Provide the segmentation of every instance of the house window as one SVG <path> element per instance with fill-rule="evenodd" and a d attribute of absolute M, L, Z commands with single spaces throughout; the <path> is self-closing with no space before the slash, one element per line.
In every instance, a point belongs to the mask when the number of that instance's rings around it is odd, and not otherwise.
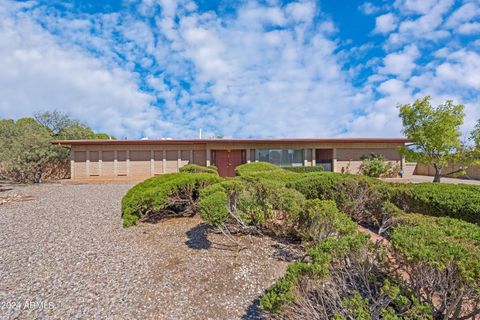
<path fill-rule="evenodd" d="M 278 166 L 304 166 L 304 153 L 303 149 L 256 149 L 255 154 L 255 159 L 259 161 L 272 163 Z"/>

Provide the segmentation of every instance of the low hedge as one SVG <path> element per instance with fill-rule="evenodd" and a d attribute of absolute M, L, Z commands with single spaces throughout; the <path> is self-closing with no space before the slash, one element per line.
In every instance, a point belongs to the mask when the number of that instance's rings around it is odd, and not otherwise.
<path fill-rule="evenodd" d="M 217 168 L 214 166 L 209 166 L 207 167 L 194 164 L 189 164 L 184 166 L 183 166 L 178 170 L 182 173 L 205 173 L 218 174 Z"/>
<path fill-rule="evenodd" d="M 358 232 L 350 236 L 337 239 L 333 238 L 329 238 L 319 243 L 310 249 L 307 254 L 312 262 L 295 261 L 288 266 L 286 274 L 275 282 L 260 299 L 260 308 L 273 313 L 280 313 L 281 309 L 285 304 L 294 302 L 296 298 L 295 288 L 299 283 L 303 277 L 310 277 L 320 279 L 326 278 L 329 274 L 329 270 L 333 259 L 338 258 L 343 255 L 347 255 L 354 250 L 358 250 L 362 246 L 367 245 L 368 238 Z"/>
<path fill-rule="evenodd" d="M 456 265 L 462 279 L 467 282 L 476 282 L 477 289 L 480 290 L 480 283 L 478 282 L 480 278 L 480 227 L 474 224 L 448 217 L 432 217 L 419 214 L 404 214 L 398 221 L 390 236 L 393 247 L 403 254 L 405 260 L 412 262 L 419 262 L 427 264 L 439 270 L 443 270 L 448 266 L 452 264 Z"/>
<path fill-rule="evenodd" d="M 396 185 L 392 190 L 392 194 L 391 201 L 403 210 L 435 216 L 447 216 L 473 223 L 480 224 L 480 186 L 431 183 L 422 183 L 420 184 L 412 184 Z"/>
<path fill-rule="evenodd" d="M 253 163 L 244 164 L 236 167 L 235 171 L 237 175 L 242 176 L 250 175 L 255 174 L 261 172 L 281 172 L 282 170 L 281 168 L 273 164 L 266 162 L 251 162 Z"/>
<path fill-rule="evenodd" d="M 480 224 L 480 187 L 469 185 L 445 184 L 431 183 L 411 184 L 389 183 L 373 178 L 363 176 L 326 172 L 315 174 L 305 174 L 301 179 L 289 179 L 285 185 L 300 192 L 308 199 L 336 200 L 339 209 L 352 215 L 358 215 L 359 212 L 353 212 L 365 207 L 365 213 L 373 219 L 381 219 L 382 212 L 382 202 L 391 202 L 401 209 L 407 212 L 420 213 L 435 216 L 447 216 L 473 223 Z M 380 223 L 373 221 L 374 225 Z M 360 221 L 354 217 L 355 220 Z"/>
<path fill-rule="evenodd" d="M 230 222 L 229 219 L 237 223 L 239 218 L 244 224 L 265 228 L 268 222 L 275 218 L 277 212 L 281 212 L 289 226 L 295 225 L 298 219 L 305 200 L 304 196 L 295 190 L 284 187 L 281 183 L 271 180 L 244 177 L 239 179 L 230 180 L 210 186 L 201 191 L 199 204 L 201 216 L 207 223 L 215 227 L 220 227 L 226 223 Z M 224 200 L 222 203 L 220 199 Z"/>
<path fill-rule="evenodd" d="M 285 185 L 300 192 L 308 199 L 334 200 L 340 211 L 347 213 L 357 222 L 367 227 L 372 228 L 379 229 L 383 222 L 384 204 L 388 201 L 389 197 L 388 186 L 380 180 L 362 176 L 358 176 L 327 172 L 316 174 L 307 174 L 301 179 L 289 182 Z"/>
<path fill-rule="evenodd" d="M 143 216 L 163 210 L 180 211 L 186 209 L 181 205 L 177 205 L 172 201 L 174 196 L 179 197 L 186 197 L 195 202 L 198 198 L 198 194 L 199 190 L 209 185 L 220 182 L 222 179 L 217 175 L 206 173 L 191 174 L 189 173 L 174 173 L 172 174 L 166 174 L 150 178 L 138 184 L 129 190 L 122 200 L 122 211 L 123 225 L 126 227 L 133 225 Z"/>
<path fill-rule="evenodd" d="M 282 167 L 282 169 L 293 172 L 298 173 L 303 173 L 320 172 L 324 172 L 324 168 L 321 166 L 301 166 L 297 167 Z"/>

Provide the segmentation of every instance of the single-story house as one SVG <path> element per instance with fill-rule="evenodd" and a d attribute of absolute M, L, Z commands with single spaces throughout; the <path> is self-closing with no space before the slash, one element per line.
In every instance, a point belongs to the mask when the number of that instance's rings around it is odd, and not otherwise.
<path fill-rule="evenodd" d="M 381 154 L 389 161 L 403 168 L 405 161 L 398 149 L 406 144 L 407 140 L 402 138 L 323 138 L 321 139 L 172 139 L 150 140 L 56 140 L 51 143 L 71 148 L 71 179 L 76 180 L 101 178 L 106 179 L 120 178 L 125 179 L 139 180 L 160 174 L 178 172 L 180 167 L 191 163 L 204 166 L 215 165 L 221 176 L 234 176 L 236 167 L 241 164 L 259 161 L 269 162 L 281 166 L 322 166 L 326 171 L 355 173 L 359 170 L 362 156 L 373 154 Z"/>

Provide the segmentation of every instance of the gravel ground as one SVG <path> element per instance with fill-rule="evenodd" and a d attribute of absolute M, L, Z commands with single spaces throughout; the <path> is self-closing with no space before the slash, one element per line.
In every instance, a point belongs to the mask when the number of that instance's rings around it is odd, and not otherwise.
<path fill-rule="evenodd" d="M 209 233 L 198 218 L 180 218 L 122 229 L 120 215 L 120 199 L 131 185 L 48 185 L 16 187 L 1 194 L 13 193 L 32 195 L 34 200 L 8 203 L 0 206 L 0 319 L 207 319 L 259 319 L 256 299 L 285 271 L 287 263 L 278 257 L 282 253 L 270 238 L 239 238 L 248 248 L 239 252 L 221 235 Z"/>

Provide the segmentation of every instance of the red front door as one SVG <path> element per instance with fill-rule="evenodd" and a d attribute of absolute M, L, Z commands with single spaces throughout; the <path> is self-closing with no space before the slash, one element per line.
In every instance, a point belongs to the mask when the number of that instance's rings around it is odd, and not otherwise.
<path fill-rule="evenodd" d="M 235 169 L 237 166 L 242 164 L 242 150 L 215 150 L 215 164 L 217 167 L 219 175 L 223 177 L 231 177 L 235 176 Z"/>

